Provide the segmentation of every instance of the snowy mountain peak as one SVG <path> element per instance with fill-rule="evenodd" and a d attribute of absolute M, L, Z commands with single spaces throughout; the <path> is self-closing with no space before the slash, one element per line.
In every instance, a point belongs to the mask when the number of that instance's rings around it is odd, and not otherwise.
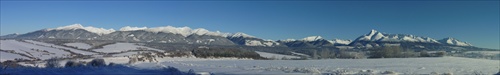
<path fill-rule="evenodd" d="M 379 32 L 374 29 L 372 29 L 369 34 L 366 35 L 373 35 Z"/>
<path fill-rule="evenodd" d="M 444 39 L 440 40 L 439 41 L 429 37 L 424 37 L 412 35 L 404 34 L 384 34 L 375 30 L 371 30 L 370 33 L 363 35 L 356 39 L 355 42 L 369 41 L 382 42 L 413 42 L 430 43 L 443 44 L 459 46 L 472 46 L 472 45 L 466 42 L 463 42 L 458 40 L 454 38 L 449 37 Z"/>
<path fill-rule="evenodd" d="M 253 38 L 255 37 L 241 32 L 238 32 L 230 36 L 233 37 L 248 37 Z"/>
<path fill-rule="evenodd" d="M 83 29 L 84 27 L 80 24 L 74 24 L 66 26 L 65 26 L 54 28 L 60 30 L 64 30 L 77 29 Z"/>
<path fill-rule="evenodd" d="M 457 39 L 450 37 L 446 37 L 448 38 L 444 38 L 442 39 L 449 40 L 455 40 Z"/>
<path fill-rule="evenodd" d="M 351 40 L 347 40 L 337 39 L 332 40 L 336 42 L 334 43 L 345 44 L 346 45 L 351 43 L 353 41 Z"/>
<path fill-rule="evenodd" d="M 371 33 L 366 34 L 363 36 L 361 36 L 359 40 L 368 41 L 373 41 L 381 39 L 385 37 L 382 33 L 377 31 L 373 29 L 369 32 Z"/>
<path fill-rule="evenodd" d="M 168 33 L 179 34 L 186 37 L 187 36 L 195 34 L 198 35 L 208 35 L 217 36 L 221 36 L 225 37 L 229 35 L 229 33 L 224 33 L 217 31 L 213 32 L 206 29 L 201 28 L 193 29 L 189 27 L 175 27 L 171 26 L 157 27 L 150 28 L 146 27 L 134 27 L 126 26 L 121 28 L 120 31 L 131 31 L 142 30 L 150 32 L 154 32 L 156 33 L 161 32 Z"/>
<path fill-rule="evenodd" d="M 298 41 L 295 39 L 286 39 L 284 40 L 279 40 L 277 41 L 285 42 L 289 42 Z"/>
<path fill-rule="evenodd" d="M 375 30 L 371 30 L 370 33 L 363 35 L 356 39 L 356 41 L 368 41 L 391 42 L 418 42 L 435 43 L 440 43 L 436 40 L 428 37 L 423 37 L 411 35 L 405 34 L 385 34 L 381 32 L 379 32 Z"/>
<path fill-rule="evenodd" d="M 237 33 L 233 35 L 230 35 L 230 33 L 225 33 L 218 31 L 210 31 L 206 29 L 202 28 L 193 29 L 189 27 L 186 26 L 182 27 L 175 27 L 171 26 L 155 27 L 151 28 L 145 27 L 136 27 L 127 26 L 120 28 L 119 31 L 131 31 L 144 30 L 144 31 L 157 33 L 160 32 L 177 34 L 181 35 L 185 37 L 195 34 L 198 35 L 204 35 L 219 36 L 223 37 L 234 36 L 253 37 L 255 37 L 247 34 L 241 33 Z M 73 24 L 71 25 L 54 28 L 45 29 L 46 31 L 57 30 L 68 30 L 83 29 L 90 32 L 96 33 L 100 35 L 107 34 L 114 32 L 116 31 L 113 29 L 96 28 L 91 26 L 85 27 L 83 25 L 79 24 Z"/>
<path fill-rule="evenodd" d="M 469 43 L 460 41 L 454 38 L 448 37 L 449 38 L 445 38 L 439 41 L 442 43 L 450 45 L 465 46 L 473 46 Z"/>
<path fill-rule="evenodd" d="M 340 44 L 347 45 L 351 43 L 352 41 L 353 40 L 348 40 L 336 39 L 332 39 L 334 40 L 329 40 L 327 41 L 333 44 Z"/>
<path fill-rule="evenodd" d="M 80 24 L 74 24 L 66 26 L 65 26 L 54 28 L 45 29 L 48 31 L 55 30 L 72 30 L 79 29 L 83 29 L 90 32 L 95 33 L 100 35 L 107 34 L 114 32 L 116 31 L 113 29 L 112 29 L 96 28 L 91 26 L 85 27 Z"/>
<path fill-rule="evenodd" d="M 188 36 L 192 34 L 192 29 L 188 27 L 176 27 L 170 26 L 166 26 L 164 27 L 157 27 L 144 29 L 145 31 L 154 32 L 161 32 L 170 33 L 179 34 L 183 36 Z"/>
<path fill-rule="evenodd" d="M 314 41 L 322 39 L 322 37 L 320 36 L 308 36 L 310 37 L 306 37 L 301 40 L 305 41 Z"/>
<path fill-rule="evenodd" d="M 213 32 L 203 28 L 200 28 L 192 30 L 192 34 L 203 35 L 219 36 L 221 36 L 225 37 L 229 35 L 231 33 L 223 33 L 219 31 L 217 31 Z"/>
<path fill-rule="evenodd" d="M 143 30 L 147 29 L 147 27 L 134 27 L 127 26 L 120 28 L 120 31 L 130 31 Z"/>

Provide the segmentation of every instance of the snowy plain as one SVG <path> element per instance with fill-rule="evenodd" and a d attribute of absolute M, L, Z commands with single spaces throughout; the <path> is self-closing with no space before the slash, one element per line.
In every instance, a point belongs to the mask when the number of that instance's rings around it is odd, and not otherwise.
<path fill-rule="evenodd" d="M 409 74 L 413 75 L 418 74 L 444 74 L 465 75 L 484 74 L 489 75 L 496 74 L 500 68 L 500 61 L 495 60 L 479 59 L 455 57 L 446 57 L 424 58 L 395 58 L 373 59 L 336 59 L 314 60 L 255 60 L 249 59 L 227 58 L 207 58 L 185 57 L 167 57 L 163 58 L 156 58 L 159 62 L 139 62 L 127 65 L 134 68 L 143 69 L 161 69 L 169 66 L 177 68 L 181 71 L 186 72 L 190 70 L 193 70 L 197 72 L 206 72 L 216 74 L 231 75 L 236 74 L 240 75 L 242 74 L 246 75 L 250 74 L 255 75 L 267 75 L 271 74 L 286 75 L 300 75 L 323 74 L 376 74 L 374 75 L 383 74 L 387 74 L 387 72 L 392 72 L 388 74 Z M 126 57 L 103 57 L 107 64 L 111 63 L 126 64 L 130 60 Z M 92 59 L 81 59 L 76 61 L 89 61 Z M 60 63 L 61 67 L 66 61 L 61 61 Z"/>
<path fill-rule="evenodd" d="M 153 50 L 161 52 L 163 52 L 163 50 L 156 49 L 143 46 L 134 45 L 136 44 L 134 43 L 118 43 L 114 44 L 103 46 L 103 48 L 98 49 L 94 49 L 94 51 L 108 53 L 115 52 L 119 52 L 133 50 L 139 50 L 139 48 L 143 48 L 147 50 Z"/>
<path fill-rule="evenodd" d="M 200 72 L 208 72 L 216 74 L 259 74 L 263 75 L 274 74 L 288 75 L 295 74 L 302 74 L 306 75 L 313 74 L 385 74 L 389 73 L 400 74 L 431 74 L 435 73 L 440 74 L 449 73 L 458 75 L 471 74 L 494 74 L 500 71 L 500 61 L 496 60 L 479 59 L 456 57 L 445 57 L 423 58 L 394 58 L 372 59 L 336 59 L 314 60 L 259 60 L 230 58 L 197 58 L 193 56 L 186 57 L 174 57 L 156 58 L 157 62 L 140 62 L 131 64 L 128 66 L 145 69 L 156 69 L 171 66 L 186 72 L 191 69 Z M 72 51 L 83 51 L 66 47 L 30 40 L 24 40 L 27 42 L 23 42 L 14 40 L 1 40 L 1 50 L 12 50 L 18 53 L 27 52 L 33 54 L 33 57 L 39 57 L 43 59 L 47 59 L 51 57 L 59 57 L 63 54 L 70 54 L 58 48 L 68 49 Z M 150 50 L 163 51 L 161 50 L 155 49 L 137 45 L 134 43 L 118 43 L 114 44 L 108 45 L 101 49 L 95 49 L 95 51 L 108 52 L 118 52 L 130 50 L 137 50 L 138 47 Z M 98 58 L 103 58 L 107 63 L 128 64 L 129 60 L 127 56 L 135 54 L 138 52 L 127 52 L 119 54 L 112 55 L 116 57 L 95 57 Z M 11 60 L 15 58 L 28 58 L 21 55 L 3 52 L 0 52 L 1 57 L 0 61 Z M 280 58 L 282 57 L 293 58 L 298 56 L 285 55 L 263 52 L 255 51 L 263 57 L 275 57 Z M 43 55 L 43 52 L 37 52 L 30 49 L 48 50 L 49 55 Z M 85 61 L 89 62 L 91 59 L 74 59 L 74 61 Z M 61 61 L 60 66 L 64 65 L 66 61 Z M 304 55 L 299 53 L 293 53 L 296 55 Z M 499 53 L 497 52 L 486 52 L 489 53 Z M 93 55 L 94 57 L 100 55 Z"/>
<path fill-rule="evenodd" d="M 64 51 L 60 49 L 49 47 L 41 46 L 24 42 L 19 41 L 15 40 L 1 40 L 0 43 L 0 49 L 3 50 L 11 50 L 17 53 L 23 53 L 31 57 L 33 57 L 41 59 L 48 59 L 54 57 L 66 57 L 64 56 L 71 54 L 68 52 Z"/>
<path fill-rule="evenodd" d="M 28 59 L 30 58 L 16 54 L 3 52 L 0 52 L 0 62 L 2 62 L 8 60 L 13 60 L 17 58 Z"/>
<path fill-rule="evenodd" d="M 84 55 L 89 55 L 98 54 L 96 53 L 85 51 L 79 50 L 72 48 L 70 48 L 66 47 L 53 44 L 49 43 L 42 42 L 31 40 L 24 40 L 24 41 L 33 43 L 33 44 L 45 46 L 50 47 L 60 48 L 70 50 L 70 51 Z"/>
<path fill-rule="evenodd" d="M 383 74 L 388 71 L 397 73 L 398 74 L 427 74 L 436 73 L 441 74 L 448 73 L 461 75 L 466 74 L 494 74 L 498 72 L 500 68 L 500 61 L 495 60 L 479 59 L 455 57 L 438 57 L 436 58 L 397 58 L 375 59 L 338 59 L 316 60 L 201 60 L 203 61 L 198 60 L 194 61 L 190 60 L 185 60 L 181 61 L 173 59 L 171 59 L 161 63 L 163 65 L 167 65 L 175 67 L 181 70 L 186 70 L 193 69 L 197 71 L 201 71 L 210 72 L 217 74 L 295 74 L 300 73 L 309 74 L 313 73 L 330 74 Z"/>

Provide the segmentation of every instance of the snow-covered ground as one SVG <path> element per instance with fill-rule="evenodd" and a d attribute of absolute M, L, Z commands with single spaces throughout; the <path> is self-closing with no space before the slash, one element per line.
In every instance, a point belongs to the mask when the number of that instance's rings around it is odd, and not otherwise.
<path fill-rule="evenodd" d="M 157 65 L 163 65 L 172 66 L 180 69 L 185 71 L 192 69 L 196 71 L 207 72 L 211 72 L 217 74 L 302 74 L 321 73 L 323 74 L 328 73 L 333 74 L 337 73 L 348 74 L 383 74 L 389 72 L 394 72 L 398 74 L 429 74 L 436 73 L 440 74 L 449 73 L 461 75 L 466 74 L 494 74 L 498 72 L 500 65 L 500 61 L 494 60 L 479 59 L 455 57 L 441 57 L 437 58 L 398 58 L 376 59 L 339 59 L 317 60 L 184 60 L 186 59 L 176 60 L 174 59 L 166 60 L 160 64 L 154 64 Z M 137 65 L 142 66 L 139 64 L 135 64 Z M 143 66 L 148 64 L 144 64 Z"/>
<path fill-rule="evenodd" d="M 367 74 L 385 74 L 389 73 L 406 74 L 430 74 L 435 73 L 439 74 L 450 73 L 458 75 L 471 74 L 496 74 L 500 69 L 500 61 L 496 60 L 479 59 L 456 57 L 417 58 L 396 58 L 374 59 L 337 59 L 315 60 L 259 60 L 230 58 L 197 58 L 193 56 L 187 56 L 185 57 L 174 57 L 156 58 L 157 62 L 141 61 L 128 65 L 136 68 L 153 69 L 162 68 L 167 66 L 171 66 L 187 72 L 188 70 L 192 69 L 198 72 L 208 72 L 218 74 L 279 74 L 283 75 L 298 74 Z M 30 40 L 24 40 L 27 42 L 23 42 L 14 40 L 1 40 L 0 49 L 2 50 L 25 54 L 31 57 L 46 59 L 53 57 L 63 57 L 71 53 L 61 50 L 62 49 L 67 49 L 72 52 L 84 54 L 94 54 L 93 57 L 99 58 L 103 58 L 107 64 L 111 63 L 125 64 L 129 64 L 129 58 L 125 56 L 136 54 L 138 52 L 128 52 L 112 55 L 116 57 L 103 57 L 94 53 L 56 45 L 47 43 Z M 132 50 L 138 50 L 138 48 L 163 52 L 162 50 L 141 46 L 134 43 L 117 43 L 115 44 L 107 45 L 100 49 L 94 49 L 94 51 L 103 52 L 118 52 Z M 30 58 L 17 54 L 5 52 L 0 52 L 0 61 L 11 60 L 18 58 L 28 59 Z M 263 57 L 272 58 L 299 58 L 298 56 L 286 55 L 263 52 L 255 51 Z M 75 61 L 90 61 L 93 59 L 68 59 Z M 486 51 L 487 54 L 500 54 L 500 52 L 494 51 Z M 59 63 L 62 67 L 68 60 L 64 60 Z M 292 52 L 295 55 L 304 55 L 304 54 Z M 22 64 L 26 66 L 31 64 Z M 149 52 L 147 51 L 139 51 L 142 52 Z M 44 63 L 38 63 L 39 65 Z"/>
<path fill-rule="evenodd" d="M 156 49 L 143 46 L 134 45 L 136 44 L 134 43 L 118 43 L 114 44 L 103 46 L 103 48 L 98 49 L 94 49 L 94 51 L 108 53 L 115 52 L 119 52 L 133 50 L 139 50 L 139 48 L 142 48 L 148 50 L 155 50 L 161 52 L 163 52 L 163 50 Z"/>
<path fill-rule="evenodd" d="M 28 40 L 24 40 L 24 41 L 33 43 L 39 45 L 50 47 L 60 48 L 70 50 L 72 52 L 73 52 L 85 55 L 89 55 L 98 54 L 96 53 L 85 51 L 75 49 L 66 47 L 53 44 L 49 43 L 40 42 L 38 41 Z"/>
<path fill-rule="evenodd" d="M 393 73 L 398 74 L 431 74 L 435 73 L 440 74 L 454 74 L 458 75 L 475 74 L 494 74 L 498 72 L 500 68 L 500 61 L 495 60 L 479 59 L 456 57 L 446 57 L 424 58 L 396 58 L 374 59 L 337 59 L 315 60 L 255 60 L 249 59 L 227 58 L 198 58 L 191 56 L 187 57 L 173 57 L 155 58 L 159 62 L 140 61 L 130 65 L 130 66 L 142 69 L 158 69 L 169 66 L 175 67 L 182 71 L 186 72 L 191 69 L 197 72 L 208 72 L 216 74 L 255 74 L 266 75 L 270 74 L 289 75 L 299 75 L 322 74 L 389 74 Z M 127 64 L 129 61 L 128 57 L 122 57 L 103 57 L 107 64 L 112 63 Z M 89 62 L 91 59 L 71 59 L 75 61 L 85 61 Z M 60 61 L 61 66 L 68 60 Z"/>
<path fill-rule="evenodd" d="M 60 49 L 49 47 L 41 46 L 24 42 L 22 42 L 14 40 L 0 40 L 1 44 L 0 45 L 0 49 L 3 50 L 11 50 L 15 52 L 16 53 L 22 53 L 28 55 L 28 56 L 43 59 L 48 59 L 54 57 L 66 57 L 71 53 L 62 50 Z M 0 55 L 0 56 L 4 56 L 2 55 Z"/>
<path fill-rule="evenodd" d="M 269 58 L 279 59 L 284 58 L 299 58 L 301 57 L 288 55 L 278 54 L 265 52 L 255 51 L 257 53 L 262 57 Z"/>
<path fill-rule="evenodd" d="M 175 67 L 182 71 L 186 72 L 192 69 L 197 72 L 207 72 L 217 74 L 250 74 L 267 75 L 271 74 L 286 75 L 300 75 L 323 74 L 452 74 L 459 75 L 482 74 L 490 75 L 499 72 L 500 61 L 483 59 L 479 59 L 455 57 L 418 58 L 396 58 L 374 59 L 337 59 L 315 60 L 255 60 L 249 59 L 227 58 L 211 58 L 181 57 L 166 57 L 164 58 L 157 58 L 158 62 L 139 61 L 133 64 L 129 64 L 129 66 L 141 69 L 160 69 L 169 66 Z M 127 57 L 104 57 L 106 64 L 112 63 L 127 64 L 129 60 Z M 93 59 L 83 59 L 79 60 L 73 60 L 76 61 L 86 61 L 88 62 Z M 62 66 L 66 61 L 61 61 L 60 65 Z"/>
<path fill-rule="evenodd" d="M 30 58 L 23 56 L 22 56 L 18 54 L 7 53 L 5 52 L 0 52 L 0 62 L 2 62 L 8 60 L 13 60 L 17 58 L 28 59 Z"/>
<path fill-rule="evenodd" d="M 88 44 L 82 43 L 65 43 L 64 45 L 68 46 L 77 47 L 79 49 L 87 49 L 92 48 L 92 46 Z"/>

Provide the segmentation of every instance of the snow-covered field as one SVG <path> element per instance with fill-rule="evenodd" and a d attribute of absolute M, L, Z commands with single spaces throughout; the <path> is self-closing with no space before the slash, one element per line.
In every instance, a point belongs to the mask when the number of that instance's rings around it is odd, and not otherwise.
<path fill-rule="evenodd" d="M 0 62 L 2 62 L 8 60 L 14 60 L 16 58 L 28 59 L 30 58 L 27 58 L 27 57 L 16 54 L 8 53 L 4 52 L 0 52 Z"/>
<path fill-rule="evenodd" d="M 148 50 L 153 50 L 161 52 L 163 52 L 163 50 L 156 49 L 143 46 L 134 45 L 136 44 L 134 43 L 118 43 L 114 44 L 103 46 L 103 48 L 98 49 L 94 49 L 94 51 L 108 53 L 115 52 L 119 52 L 133 50 L 139 50 L 139 48 L 142 48 Z"/>
<path fill-rule="evenodd" d="M 195 70 L 197 72 L 208 72 L 216 74 L 259 74 L 263 75 L 274 74 L 286 75 L 295 74 L 303 74 L 307 75 L 312 74 L 434 74 L 432 73 L 441 74 L 454 74 L 458 75 L 471 74 L 496 74 L 500 69 L 500 61 L 496 60 L 479 59 L 456 57 L 415 58 L 396 58 L 374 59 L 337 59 L 315 60 L 259 60 L 230 58 L 197 58 L 193 56 L 188 56 L 184 57 L 168 57 L 162 58 L 156 57 L 156 61 L 151 62 L 147 61 L 141 61 L 128 65 L 135 68 L 152 69 L 156 69 L 171 66 L 186 72 L 191 69 Z M 11 60 L 18 58 L 30 59 L 29 58 L 15 53 L 19 53 L 42 59 L 48 59 L 52 57 L 62 57 L 66 56 L 70 53 L 61 49 L 66 49 L 72 52 L 88 55 L 98 58 L 103 58 L 107 63 L 128 64 L 130 60 L 128 56 L 135 54 L 137 54 L 137 51 L 131 52 L 126 52 L 112 55 L 116 57 L 105 57 L 96 53 L 66 47 L 52 44 L 30 40 L 25 40 L 25 42 L 14 40 L 1 40 L 0 49 L 7 52 L 0 52 L 0 61 Z M 133 50 L 146 49 L 138 52 L 150 52 L 153 50 L 163 52 L 163 50 L 156 49 L 138 45 L 134 43 L 117 43 L 104 46 L 100 49 L 94 49 L 94 51 L 109 53 L 110 52 L 119 52 Z M 255 51 L 263 57 L 270 58 L 299 58 L 298 56 L 307 56 L 308 55 L 292 52 L 295 56 Z M 59 62 L 62 67 L 68 60 L 79 61 L 90 61 L 93 59 L 70 59 Z M 499 54 L 500 52 L 484 52 L 482 53 L 495 54 Z M 7 53 L 10 51 L 15 51 L 12 53 Z M 21 64 L 24 65 L 31 65 L 29 64 Z M 39 65 L 44 63 L 38 63 Z M 31 66 L 35 66 L 32 63 Z"/>
<path fill-rule="evenodd" d="M 141 69 L 160 69 L 169 66 L 177 68 L 181 71 L 186 72 L 193 70 L 197 72 L 207 72 L 217 74 L 240 74 L 265 75 L 273 74 L 284 75 L 300 75 L 323 74 L 396 74 L 451 74 L 460 75 L 483 74 L 489 75 L 497 73 L 499 71 L 500 61 L 483 59 L 479 59 L 455 57 L 418 58 L 396 58 L 374 59 L 338 59 L 316 60 L 255 60 L 249 59 L 227 58 L 209 58 L 183 57 L 168 57 L 164 58 L 157 58 L 158 62 L 141 61 L 134 64 L 129 64 L 130 67 Z M 127 57 L 105 57 L 106 64 L 112 63 L 127 64 L 129 60 Z M 86 61 L 88 62 L 92 59 L 84 59 L 75 61 Z M 67 60 L 65 61 L 61 61 L 61 67 Z"/>
<path fill-rule="evenodd" d="M 28 55 L 28 56 L 43 59 L 48 59 L 54 57 L 66 57 L 71 53 L 62 50 L 60 49 L 50 47 L 42 46 L 37 45 L 24 42 L 13 40 L 0 40 L 1 44 L 0 45 L 0 49 L 3 50 L 11 50 L 15 52 L 16 53 L 22 53 Z M 1 56 L 3 56 L 2 54 Z"/>
<path fill-rule="evenodd" d="M 65 43 L 64 45 L 68 46 L 77 47 L 79 49 L 87 49 L 92 48 L 92 46 L 88 44 L 82 43 Z"/>
<path fill-rule="evenodd" d="M 74 48 L 57 45 L 49 43 L 42 42 L 31 40 L 0 40 L 0 48 L 2 51 L 2 55 L 0 55 L 0 57 L 2 57 L 1 61 L 12 60 L 16 58 L 31 59 L 27 57 L 29 57 L 38 58 L 43 60 L 56 57 L 63 58 L 72 57 L 71 52 L 78 54 L 88 55 L 92 55 L 95 57 L 103 56 L 97 53 L 89 51 L 76 49 Z M 152 52 L 149 50 L 154 50 L 156 51 L 163 52 L 163 50 L 156 49 L 143 46 L 136 45 L 135 43 L 117 43 L 115 44 L 107 45 L 100 49 L 94 49 L 94 51 L 101 52 L 109 53 L 112 52 L 119 52 L 133 50 L 146 50 L 144 51 L 139 51 L 142 52 Z M 79 48 L 83 48 L 87 49 L 92 47 L 91 46 L 87 44 L 83 43 L 67 43 L 64 45 L 71 46 L 75 46 Z M 126 52 L 114 56 L 127 56 L 135 54 L 137 54 L 137 52 Z M 24 56 L 19 54 L 23 54 L 27 56 Z"/>
<path fill-rule="evenodd" d="M 69 50 L 73 52 L 85 55 L 91 55 L 96 54 L 96 53 L 85 51 L 75 49 L 66 47 L 53 44 L 49 43 L 40 42 L 38 41 L 28 40 L 24 40 L 24 41 L 33 43 L 39 45 L 50 47 L 60 48 Z"/>
<path fill-rule="evenodd" d="M 376 59 L 339 59 L 317 60 L 178 60 L 166 58 L 166 61 L 156 65 L 166 65 L 175 67 L 185 71 L 192 69 L 198 71 L 207 72 L 211 72 L 217 74 L 309 74 L 313 73 L 332 74 L 382 74 L 391 72 L 399 74 L 431 74 L 435 73 L 440 74 L 449 73 L 461 75 L 468 74 L 494 74 L 498 72 L 500 65 L 500 61 L 494 60 L 478 59 L 455 57 L 441 57 L 437 58 L 398 58 Z"/>
<path fill-rule="evenodd" d="M 301 58 L 297 56 L 285 55 L 281 54 L 269 53 L 265 52 L 255 51 L 257 53 L 262 57 L 269 58 L 279 59 L 284 58 Z"/>

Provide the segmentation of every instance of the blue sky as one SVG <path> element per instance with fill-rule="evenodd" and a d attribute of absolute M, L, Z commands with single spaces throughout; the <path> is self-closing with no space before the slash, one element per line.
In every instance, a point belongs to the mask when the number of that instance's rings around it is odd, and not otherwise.
<path fill-rule="evenodd" d="M 124 26 L 152 27 L 156 27 L 169 25 L 178 27 L 185 26 L 193 28 L 204 28 L 213 31 L 217 30 L 231 33 L 242 32 L 265 39 L 270 39 L 275 40 L 292 38 L 295 39 L 300 39 L 304 37 L 316 35 L 322 36 L 326 39 L 332 39 L 336 38 L 353 40 L 361 35 L 366 34 L 372 29 L 387 33 L 410 34 L 438 39 L 449 37 L 453 37 L 463 41 L 467 41 L 478 47 L 493 48 L 499 49 L 500 44 L 499 1 L 1 1 L 1 35 L 16 33 L 25 33 L 45 28 L 53 28 L 78 23 L 87 26 L 118 29 Z"/>

